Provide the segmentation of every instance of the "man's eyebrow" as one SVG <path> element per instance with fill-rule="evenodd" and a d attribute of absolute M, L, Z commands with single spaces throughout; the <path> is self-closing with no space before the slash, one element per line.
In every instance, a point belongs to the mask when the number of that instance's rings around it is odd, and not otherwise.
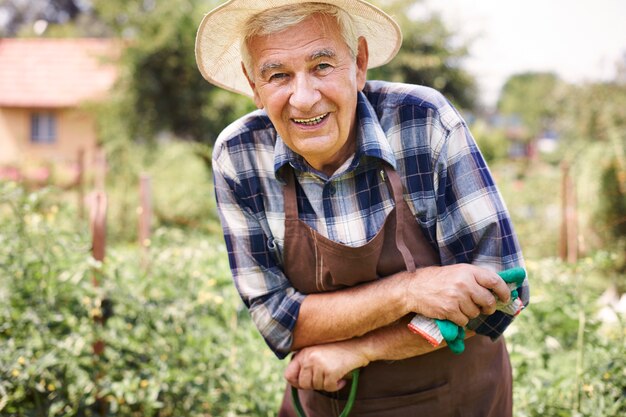
<path fill-rule="evenodd" d="M 321 49 L 313 52 L 310 56 L 309 59 L 310 61 L 314 61 L 320 58 L 332 58 L 336 57 L 336 55 L 335 51 L 331 49 L 325 48 L 326 49 Z"/>
<path fill-rule="evenodd" d="M 335 58 L 336 54 L 334 50 L 327 48 L 314 51 L 308 58 L 308 61 L 313 61 L 317 60 L 321 58 Z M 261 77 L 266 77 L 267 73 L 275 70 L 284 68 L 283 64 L 279 62 L 268 62 L 260 65 L 260 71 Z"/>
<path fill-rule="evenodd" d="M 269 62 L 262 65 L 261 64 L 260 71 L 261 77 L 265 77 L 267 73 L 274 70 L 283 68 L 283 64 L 276 62 Z"/>

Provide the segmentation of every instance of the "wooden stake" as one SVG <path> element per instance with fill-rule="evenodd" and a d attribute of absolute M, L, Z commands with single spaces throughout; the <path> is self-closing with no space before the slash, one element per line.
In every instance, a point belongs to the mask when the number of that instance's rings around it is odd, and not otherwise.
<path fill-rule="evenodd" d="M 561 170 L 561 222 L 559 244 L 559 256 L 562 261 L 567 261 L 568 247 L 568 240 L 567 201 L 567 187 L 569 172 L 569 165 L 567 161 L 563 161 L 560 166 Z"/>
<path fill-rule="evenodd" d="M 95 171 L 95 175 L 94 186 L 96 190 L 100 190 L 104 191 L 106 187 L 106 175 L 107 167 L 106 154 L 104 150 L 99 147 L 95 152 L 94 159 Z"/>
<path fill-rule="evenodd" d="M 94 259 L 101 262 L 104 262 L 106 251 L 106 228 L 107 206 L 107 194 L 102 190 L 95 190 L 87 196 L 90 218 L 90 227 L 92 235 L 92 254 Z M 96 391 L 96 401 L 94 406 L 99 416 L 104 416 L 108 415 L 108 402 Z M 95 356 L 93 361 L 99 361 L 104 352 L 106 345 L 104 339 L 97 339 L 92 344 L 92 349 Z M 105 298 L 100 303 L 101 314 L 94 316 L 95 326 L 104 326 L 106 320 L 105 305 L 109 300 Z M 94 270 L 92 274 L 92 282 L 95 287 L 100 286 L 98 270 Z M 103 375 L 97 372 L 94 376 L 94 381 L 98 387 L 98 381 Z"/>
<path fill-rule="evenodd" d="M 140 206 L 138 210 L 139 214 L 139 243 L 142 253 L 142 263 L 145 267 L 148 262 L 148 252 L 150 244 L 152 213 L 152 203 L 151 180 L 150 176 L 146 174 L 142 174 L 140 178 Z"/>
<path fill-rule="evenodd" d="M 106 227 L 107 205 L 107 197 L 105 192 L 100 190 L 96 190 L 88 197 L 90 209 L 90 226 L 92 234 L 92 253 L 95 260 L 102 262 L 104 261 L 106 249 Z M 97 286 L 97 281 L 93 283 Z"/>
<path fill-rule="evenodd" d="M 579 250 L 578 245 L 578 230 L 577 207 L 577 201 L 576 197 L 575 186 L 571 176 L 570 164 L 566 161 L 561 162 L 562 181 L 561 188 L 561 225 L 559 255 L 562 260 L 568 262 L 573 263 L 577 262 Z"/>
<path fill-rule="evenodd" d="M 579 249 L 578 240 L 578 223 L 577 202 L 575 185 L 571 175 L 569 174 L 567 184 L 567 220 L 568 224 L 567 231 L 567 260 L 571 263 L 576 263 L 578 260 Z"/>
<path fill-rule="evenodd" d="M 85 152 L 83 148 L 79 148 L 77 155 L 77 175 L 76 182 L 78 205 L 78 214 L 80 219 L 82 220 L 85 218 L 85 214 L 84 199 L 85 199 L 84 192 L 84 168 L 85 170 L 84 162 L 84 158 Z"/>

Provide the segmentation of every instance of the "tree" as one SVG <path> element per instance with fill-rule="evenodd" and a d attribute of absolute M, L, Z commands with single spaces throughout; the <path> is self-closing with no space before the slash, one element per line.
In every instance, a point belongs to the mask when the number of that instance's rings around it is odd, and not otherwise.
<path fill-rule="evenodd" d="M 217 3 L 197 0 L 173 0 L 166 2 L 129 2 L 121 0 L 94 0 L 94 9 L 99 19 L 107 23 L 116 36 L 129 38 L 123 62 L 124 76 L 122 83 L 128 109 L 127 121 L 132 137 L 149 139 L 161 132 L 170 132 L 180 138 L 212 143 L 225 125 L 253 106 L 250 100 L 228 93 L 224 93 L 204 80 L 196 67 L 194 47 L 196 30 L 203 14 Z"/>
<path fill-rule="evenodd" d="M 620 253 L 624 254 L 626 245 L 626 86 L 618 77 L 614 82 L 600 83 L 569 87 L 557 122 L 564 138 L 565 158 L 577 169 L 579 202 L 588 216 L 583 219 L 590 233 L 584 237 L 588 243 Z M 626 258 L 622 257 L 622 267 L 626 269 Z"/>
<path fill-rule="evenodd" d="M 528 72 L 511 76 L 505 83 L 501 91 L 497 106 L 498 111 L 505 116 L 518 116 L 528 131 L 527 141 L 534 138 L 543 131 L 551 127 L 558 111 L 560 93 L 559 89 L 563 85 L 556 74 L 549 72 Z"/>
<path fill-rule="evenodd" d="M 440 16 L 435 14 L 421 20 L 416 18 L 412 12 L 415 7 L 421 7 L 421 1 L 409 0 L 389 0 L 381 6 L 394 17 L 401 27 L 403 35 L 403 44 L 398 54 L 389 64 L 369 71 L 370 78 L 430 86 L 438 90 L 458 106 L 465 109 L 471 109 L 476 106 L 477 92 L 477 86 L 475 78 L 462 68 L 462 60 L 468 56 L 468 45 L 459 42 L 445 25 Z"/>
<path fill-rule="evenodd" d="M 8 0 L 2 0 L 0 3 L 0 15 L 4 16 L 5 25 L 0 25 L 0 36 L 8 37 L 17 35 L 22 30 L 39 20 L 49 23 L 57 24 L 69 22 L 74 19 L 86 9 L 84 3 L 77 0 L 32 0 L 28 1 Z"/>

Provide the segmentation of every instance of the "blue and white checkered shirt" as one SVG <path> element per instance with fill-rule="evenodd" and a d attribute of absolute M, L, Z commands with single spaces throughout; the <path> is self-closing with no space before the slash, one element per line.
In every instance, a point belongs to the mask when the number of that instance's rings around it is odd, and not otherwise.
<path fill-rule="evenodd" d="M 241 118 L 226 128 L 216 141 L 213 156 L 213 167 L 217 203 L 235 284 L 257 327 L 272 350 L 281 358 L 288 354 L 292 343 L 292 334 L 304 296 L 293 288 L 281 267 L 284 241 L 284 221 L 282 168 L 288 163 L 294 167 L 302 192 L 298 194 L 299 218 L 331 240 L 350 246 L 359 246 L 373 238 L 394 206 L 393 200 L 379 174 L 383 161 L 389 163 L 399 172 L 405 191 L 404 197 L 427 238 L 440 255 L 442 264 L 471 263 L 497 271 L 523 265 L 523 258 L 506 208 L 483 159 L 465 123 L 459 114 L 441 94 L 427 87 L 376 81 L 370 81 L 359 95 L 357 107 L 358 129 L 356 154 L 330 177 L 311 168 L 303 158 L 286 147 L 264 111 L 256 111 Z M 498 311 L 491 316 L 474 319 L 468 327 L 496 339 L 514 318 Z M 524 305 L 530 300 L 527 280 L 519 292 Z"/>

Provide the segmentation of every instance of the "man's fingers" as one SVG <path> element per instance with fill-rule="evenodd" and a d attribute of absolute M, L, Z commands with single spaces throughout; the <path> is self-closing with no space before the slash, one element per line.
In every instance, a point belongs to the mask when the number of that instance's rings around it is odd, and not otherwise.
<path fill-rule="evenodd" d="M 491 304 L 489 305 L 481 306 L 480 310 L 481 314 L 488 316 L 494 314 L 496 310 L 496 304 Z"/>
<path fill-rule="evenodd" d="M 479 316 L 481 312 L 481 310 L 477 304 L 473 299 L 472 299 L 460 305 L 460 309 L 464 316 L 469 320 Z"/>
<path fill-rule="evenodd" d="M 489 290 L 480 286 L 480 289 L 472 295 L 472 300 L 483 315 L 490 315 L 494 313 L 496 309 L 497 305 L 497 301 L 494 294 Z"/>
<path fill-rule="evenodd" d="M 450 321 L 459 326 L 464 327 L 468 324 L 469 320 L 469 319 L 466 315 L 462 313 L 461 309 L 451 313 L 448 317 L 446 317 L 441 319 L 446 319 Z"/>
<path fill-rule="evenodd" d="M 343 389 L 346 386 L 347 382 L 345 379 L 342 379 L 337 382 L 337 384 L 336 389 L 339 390 Z"/>
<path fill-rule="evenodd" d="M 300 361 L 295 357 L 288 365 L 284 373 L 284 376 L 291 386 L 298 387 L 298 383 L 300 371 Z"/>
<path fill-rule="evenodd" d="M 342 379 L 341 380 L 337 380 L 333 378 L 333 377 L 329 375 L 325 379 L 323 387 L 320 388 L 324 390 L 325 391 L 330 392 L 334 392 L 339 390 L 343 388 L 346 384 L 346 381 Z"/>
<path fill-rule="evenodd" d="M 299 376 L 297 382 L 297 388 L 304 389 L 314 389 L 313 380 L 313 376 L 311 368 L 307 367 L 300 368 Z"/>
<path fill-rule="evenodd" d="M 510 301 L 510 290 L 505 282 L 501 279 L 499 275 L 493 272 L 482 269 L 481 272 L 475 275 L 477 283 L 493 292 L 499 300 L 506 303 Z"/>
<path fill-rule="evenodd" d="M 324 388 L 326 384 L 326 379 L 323 371 L 317 370 L 319 369 L 314 369 L 312 373 L 312 386 L 311 388 L 319 390 L 320 389 L 324 389 Z"/>

